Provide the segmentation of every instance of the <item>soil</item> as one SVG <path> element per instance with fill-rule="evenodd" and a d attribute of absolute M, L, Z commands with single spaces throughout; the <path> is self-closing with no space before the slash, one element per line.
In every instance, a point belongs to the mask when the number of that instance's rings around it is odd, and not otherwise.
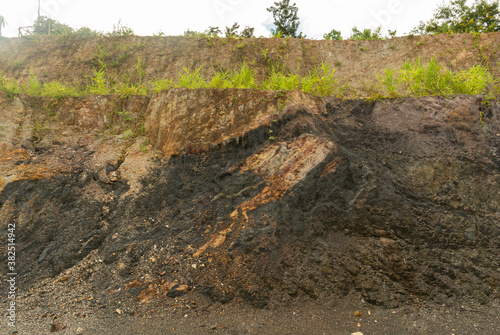
<path fill-rule="evenodd" d="M 56 80 L 72 86 L 90 84 L 93 70 L 105 65 L 110 79 L 122 82 L 132 81 L 146 84 L 157 79 L 177 78 L 184 68 L 191 71 L 198 69 L 205 78 L 212 78 L 214 71 L 237 70 L 242 62 L 251 63 L 258 79 L 264 79 L 274 67 L 305 76 L 316 67 L 320 69 L 323 63 L 336 70 L 335 77 L 341 85 L 347 85 L 352 88 L 344 91 L 346 97 L 368 97 L 381 90 L 378 75 L 384 76 L 385 68 L 399 70 L 405 61 L 420 59 L 427 63 L 433 56 L 441 64 L 453 70 L 467 69 L 472 66 L 481 64 L 488 67 L 495 76 L 500 75 L 500 32 L 477 35 L 472 34 L 452 35 L 444 34 L 429 36 L 407 36 L 383 40 L 363 41 L 347 40 L 343 41 L 271 38 L 235 39 L 229 38 L 181 37 L 177 36 L 157 37 L 126 36 L 120 37 L 85 38 L 48 36 L 33 38 L 0 38 L 0 68 L 4 75 L 28 83 L 31 71 L 41 83 Z M 139 59 L 141 75 L 137 69 Z"/>
<path fill-rule="evenodd" d="M 481 96 L 430 97 L 374 100 L 321 98 L 295 92 L 172 89 L 153 96 L 138 97 L 92 96 L 59 100 L 23 96 L 10 100 L 0 93 L 0 251 L 7 255 L 8 225 L 15 225 L 17 330 L 22 334 L 42 334 L 54 331 L 70 334 L 191 334 L 196 332 L 222 334 L 348 334 L 358 332 L 365 334 L 487 334 L 499 332 L 500 240 L 500 103 Z M 5 310 L 1 330 L 10 331 Z M 0 267 L 7 269 L 7 258 L 1 258 Z M 9 300 L 6 294 L 1 296 L 6 307 Z"/>

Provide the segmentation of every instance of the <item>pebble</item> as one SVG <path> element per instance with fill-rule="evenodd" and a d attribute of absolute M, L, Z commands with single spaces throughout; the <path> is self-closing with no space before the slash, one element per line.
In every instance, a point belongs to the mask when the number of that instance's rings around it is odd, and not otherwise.
<path fill-rule="evenodd" d="M 55 322 L 55 323 L 51 325 L 51 327 L 50 331 L 52 332 L 56 332 L 60 330 L 60 324 L 59 322 Z"/>
<path fill-rule="evenodd" d="M 354 332 L 356 333 L 351 333 L 351 335 L 363 335 L 363 333 L 359 332 Z"/>

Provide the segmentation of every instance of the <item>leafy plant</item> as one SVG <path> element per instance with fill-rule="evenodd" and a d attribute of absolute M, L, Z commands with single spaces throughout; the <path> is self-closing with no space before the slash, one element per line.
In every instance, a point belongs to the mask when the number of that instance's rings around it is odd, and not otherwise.
<path fill-rule="evenodd" d="M 214 88 L 222 88 L 222 89 L 231 87 L 230 74 L 228 71 L 224 71 L 222 70 L 218 72 L 214 72 L 214 74 L 209 84 L 209 87 Z"/>
<path fill-rule="evenodd" d="M 241 33 L 240 36 L 246 38 L 253 38 L 254 36 L 254 34 L 255 28 L 247 26 L 246 26 Z"/>
<path fill-rule="evenodd" d="M 28 94 L 36 96 L 37 95 L 41 95 L 42 88 L 42 84 L 37 80 L 34 72 L 33 65 L 30 69 L 30 76 L 28 84 L 27 92 Z"/>
<path fill-rule="evenodd" d="M 201 76 L 200 71 L 201 71 L 201 67 L 198 68 L 192 72 L 185 67 L 183 69 L 183 73 L 180 74 L 178 79 L 176 83 L 175 82 L 175 87 L 182 87 L 194 89 L 197 88 L 202 88 L 206 86 L 205 82 Z"/>
<path fill-rule="evenodd" d="M 329 40 L 342 40 L 341 32 L 334 29 L 332 29 L 329 33 L 325 33 L 323 36 L 324 39 Z"/>
<path fill-rule="evenodd" d="M 21 87 L 18 83 L 13 80 L 7 78 L 0 74 L 0 91 L 4 92 L 9 99 L 12 100 L 16 98 L 22 91 Z"/>
<path fill-rule="evenodd" d="M 65 85 L 59 81 L 51 81 L 53 82 L 45 83 L 41 92 L 42 97 L 43 96 L 52 97 L 57 99 L 59 100 L 65 97 L 77 96 L 79 95 L 77 89 L 72 87 L 69 87 Z"/>
<path fill-rule="evenodd" d="M 362 31 L 358 30 L 355 26 L 352 29 L 352 34 L 350 38 L 350 39 L 357 40 L 380 40 L 382 39 L 381 32 L 381 27 L 376 28 L 373 32 L 371 29 L 365 29 Z"/>
<path fill-rule="evenodd" d="M 101 32 L 93 30 L 87 27 L 82 27 L 80 28 L 74 32 L 74 35 L 82 37 L 95 37 L 101 36 L 105 35 Z"/>
<path fill-rule="evenodd" d="M 222 33 L 222 31 L 217 27 L 211 27 L 211 26 L 203 33 L 205 36 L 214 37 L 219 37 Z"/>
<path fill-rule="evenodd" d="M 383 77 L 382 78 L 379 74 L 377 76 L 379 80 L 383 85 L 386 89 L 389 97 L 395 97 L 399 95 L 398 92 L 398 82 L 396 78 L 394 77 L 395 75 L 395 71 L 387 68 L 384 71 L 385 76 Z"/>
<path fill-rule="evenodd" d="M 273 4 L 275 5 L 268 8 L 267 7 L 267 11 L 272 13 L 276 29 L 272 30 L 273 36 L 278 37 L 298 37 L 297 34 L 298 27 L 300 23 L 297 13 L 298 12 L 298 8 L 295 3 L 292 5 L 290 5 L 290 0 L 282 0 Z"/>
<path fill-rule="evenodd" d="M 238 32 L 237 31 L 239 28 L 240 27 L 238 23 L 234 23 L 232 27 L 230 28 L 226 26 L 225 29 L 225 37 L 234 37 L 238 36 Z"/>
<path fill-rule="evenodd" d="M 257 86 L 255 75 L 255 71 L 249 67 L 247 63 L 242 63 L 238 71 L 230 73 L 228 79 L 231 84 L 231 87 L 236 88 L 256 88 Z"/>
<path fill-rule="evenodd" d="M 392 30 L 394 31 L 388 30 L 388 37 L 386 38 L 395 38 L 397 33 L 397 30 Z"/>
<path fill-rule="evenodd" d="M 14 67 L 19 69 L 23 67 L 23 61 L 21 60 L 15 60 L 14 62 L 13 60 L 13 65 Z"/>
<path fill-rule="evenodd" d="M 116 25 L 113 25 L 113 31 L 106 34 L 107 36 L 112 37 L 132 36 L 134 35 L 134 34 L 133 30 L 129 27 L 125 25 L 122 24 L 121 19 L 120 19 Z"/>
<path fill-rule="evenodd" d="M 414 96 L 435 95 L 472 94 L 479 94 L 485 92 L 488 86 L 493 83 L 493 78 L 485 66 L 474 66 L 466 70 L 453 71 L 445 68 L 436 61 L 434 57 L 427 64 L 423 64 L 420 59 L 413 61 L 406 61 L 399 71 L 399 76 L 396 80 L 394 71 L 387 69 L 385 71 L 385 77 L 379 76 L 379 80 L 385 87 L 388 92 L 389 96 L 395 96 L 399 90 L 406 90 L 406 94 Z"/>
<path fill-rule="evenodd" d="M 267 90 L 295 90 L 301 88 L 301 80 L 300 76 L 293 74 L 284 74 L 283 71 L 273 66 L 269 78 L 260 87 Z"/>
<path fill-rule="evenodd" d="M 140 144 L 139 149 L 145 153 L 149 152 L 148 151 L 148 147 L 150 146 L 150 144 L 149 140 L 146 140 L 146 141 Z"/>
<path fill-rule="evenodd" d="M 96 70 L 94 67 L 93 71 L 93 75 L 91 78 L 91 83 L 88 87 L 87 89 L 89 94 L 106 95 L 110 93 L 110 89 L 109 89 L 105 75 L 106 75 L 105 68 L 101 68 L 100 70 Z"/>
<path fill-rule="evenodd" d="M 136 135 L 132 130 L 128 129 L 129 130 L 125 130 L 121 135 L 122 138 L 126 140 L 132 139 L 136 137 Z"/>
<path fill-rule="evenodd" d="M 500 31 L 500 14 L 498 1 L 489 2 L 485 0 L 477 0 L 470 6 L 467 5 L 467 0 L 453 0 L 447 5 L 443 4 L 437 8 L 432 19 L 426 22 L 422 21 L 412 32 L 423 35 L 428 34 L 451 33 L 476 33 Z"/>
<path fill-rule="evenodd" d="M 302 90 L 306 93 L 321 96 L 327 96 L 334 95 L 335 91 L 336 91 L 337 81 L 334 77 L 334 73 L 336 69 L 331 69 L 327 64 L 323 63 L 322 64 L 321 68 L 315 67 L 313 71 L 308 74 L 307 76 L 302 78 Z"/>
<path fill-rule="evenodd" d="M 74 33 L 74 29 L 67 25 L 61 23 L 56 20 L 49 18 L 45 16 L 41 16 L 35 20 L 34 24 L 33 35 L 65 35 Z"/>
<path fill-rule="evenodd" d="M 184 36 L 187 37 L 194 37 L 203 35 L 202 33 L 195 31 L 191 31 L 188 27 L 188 30 L 184 32 Z"/>
<path fill-rule="evenodd" d="M 153 81 L 151 84 L 153 88 L 152 91 L 155 93 L 159 93 L 164 90 L 168 90 L 170 88 L 174 86 L 173 83 L 172 79 L 160 79 Z"/>
<path fill-rule="evenodd" d="M 143 77 L 146 73 L 143 69 L 142 67 L 142 63 L 140 58 L 138 55 L 138 60 L 136 66 L 136 70 L 139 77 L 139 82 L 138 80 L 139 85 L 142 85 L 142 81 Z"/>
<path fill-rule="evenodd" d="M 138 84 L 120 82 L 113 86 L 114 94 L 118 95 L 122 98 L 124 98 L 135 95 L 146 95 L 148 94 L 148 90 L 146 86 Z"/>

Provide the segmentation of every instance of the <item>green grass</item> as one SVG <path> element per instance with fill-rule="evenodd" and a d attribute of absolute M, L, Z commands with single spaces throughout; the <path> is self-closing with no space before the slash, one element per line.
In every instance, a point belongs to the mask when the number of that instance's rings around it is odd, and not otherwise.
<path fill-rule="evenodd" d="M 10 100 L 22 93 L 34 96 L 60 98 L 88 95 L 104 95 L 113 94 L 124 98 L 134 95 L 145 95 L 157 93 L 175 87 L 195 89 L 208 88 L 226 89 L 230 88 L 281 91 L 300 90 L 311 95 L 344 97 L 349 96 L 363 97 L 367 94 L 372 98 L 410 96 L 470 94 L 478 94 L 498 91 L 499 84 L 485 66 L 479 65 L 463 70 L 451 70 L 438 63 L 435 58 L 424 64 L 420 59 L 405 62 L 400 69 L 385 69 L 383 75 L 378 75 L 378 83 L 376 87 L 364 88 L 357 93 L 348 86 L 341 86 L 335 76 L 336 68 L 325 63 L 302 76 L 287 69 L 282 65 L 273 65 L 264 78 L 259 80 L 251 63 L 243 62 L 234 70 L 223 69 L 215 72 L 210 76 L 205 76 L 201 66 L 192 70 L 184 67 L 175 80 L 171 78 L 157 79 L 148 83 L 144 82 L 145 71 L 140 57 L 132 72 L 124 75 L 117 79 L 108 73 L 104 55 L 100 55 L 90 76 L 85 77 L 85 84 L 79 87 L 69 85 L 61 81 L 39 82 L 32 67 L 27 82 L 19 83 L 0 74 L 0 91 L 4 92 Z M 104 53 L 102 48 L 99 53 Z"/>
<path fill-rule="evenodd" d="M 436 61 L 434 57 L 425 65 L 420 59 L 412 61 L 406 61 L 399 71 L 385 69 L 385 76 L 378 76 L 379 80 L 386 90 L 389 97 L 393 97 L 399 95 L 418 96 L 441 95 L 471 94 L 473 95 L 485 93 L 489 86 L 494 84 L 494 80 L 487 68 L 481 65 L 474 66 L 466 70 L 460 70 L 454 71 L 447 69 Z"/>
<path fill-rule="evenodd" d="M 23 91 L 21 85 L 20 85 L 15 81 L 4 76 L 0 74 L 0 91 L 4 92 L 6 95 L 8 99 L 12 100 L 16 98 Z"/>

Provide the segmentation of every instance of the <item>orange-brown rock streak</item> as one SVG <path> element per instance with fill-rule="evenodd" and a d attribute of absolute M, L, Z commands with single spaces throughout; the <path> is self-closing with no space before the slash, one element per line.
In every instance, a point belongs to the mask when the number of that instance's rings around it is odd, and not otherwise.
<path fill-rule="evenodd" d="M 324 161 L 328 154 L 336 151 L 336 146 L 333 142 L 309 135 L 307 135 L 290 142 L 282 142 L 271 146 L 263 150 L 259 153 L 248 158 L 245 165 L 242 170 L 252 170 L 261 175 L 268 184 L 260 193 L 250 200 L 243 203 L 234 210 L 231 215 L 233 222 L 229 227 L 212 236 L 209 241 L 199 248 L 192 256 L 197 257 L 210 247 L 217 247 L 221 245 L 225 242 L 227 234 L 234 229 L 238 222 L 246 222 L 248 219 L 247 213 L 257 208 L 282 197 L 299 182 L 306 177 L 307 173 Z"/>

